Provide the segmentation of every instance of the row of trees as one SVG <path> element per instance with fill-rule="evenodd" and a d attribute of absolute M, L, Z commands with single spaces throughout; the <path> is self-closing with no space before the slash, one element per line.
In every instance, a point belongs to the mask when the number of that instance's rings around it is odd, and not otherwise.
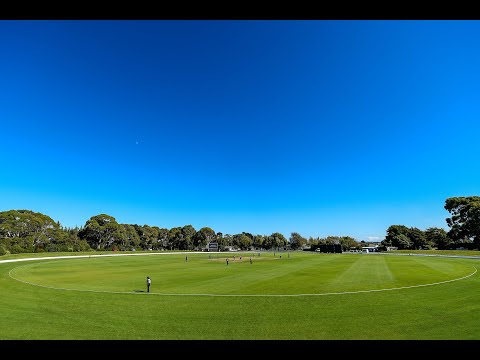
<path fill-rule="evenodd" d="M 433 227 L 426 229 L 428 230 L 423 231 L 415 227 L 407 227 L 403 225 L 392 225 L 387 230 L 387 234 L 385 238 L 380 244 L 384 247 L 396 247 L 401 250 L 407 249 L 411 250 L 418 249 L 432 249 L 434 248 L 442 250 L 451 248 L 455 242 L 449 237 L 447 232 L 443 228 Z"/>
<path fill-rule="evenodd" d="M 220 249 L 231 247 L 242 250 L 257 249 L 287 249 L 295 250 L 300 249 L 307 245 L 328 244 L 341 244 L 344 249 L 355 247 L 360 248 L 364 243 L 359 243 L 350 237 L 305 238 L 296 232 L 291 233 L 289 240 L 282 234 L 277 232 L 267 235 L 255 235 L 245 232 L 237 234 L 224 234 L 207 227 L 197 230 L 190 225 L 168 229 L 155 226 L 118 223 L 114 217 L 106 214 L 102 214 L 91 217 L 82 228 L 66 228 L 46 215 L 28 210 L 11 210 L 0 213 L 0 255 L 11 253 L 22 253 L 64 251 L 70 252 L 104 250 L 112 251 L 153 250 L 204 250 L 209 242 L 216 241 Z"/>
<path fill-rule="evenodd" d="M 246 232 L 235 234 L 224 234 L 207 227 L 197 230 L 190 225 L 168 229 L 155 226 L 130 224 L 120 224 L 110 215 L 102 214 L 91 217 L 82 228 L 66 228 L 46 215 L 28 210 L 12 210 L 0 212 L 0 254 L 37 252 L 115 250 L 121 251 L 140 250 L 203 250 L 209 242 L 216 241 L 221 249 L 232 246 L 241 250 L 258 249 L 286 249 L 297 250 L 309 245 L 340 244 L 343 250 L 358 249 L 369 244 L 347 236 L 329 236 L 325 238 L 305 238 L 296 232 L 292 232 L 288 240 L 283 234 L 276 232 L 269 235 L 256 235 Z M 415 227 L 409 227 L 402 225 L 393 225 L 388 228 L 386 238 L 380 243 L 383 248 L 392 246 L 402 249 L 447 249 L 460 246 L 478 249 L 480 244 L 480 196 L 447 198 L 444 208 L 453 215 L 446 219 L 449 231 L 436 227 L 429 228 L 424 231 Z"/>
<path fill-rule="evenodd" d="M 435 227 L 431 227 L 423 231 L 415 227 L 407 227 L 403 225 L 393 225 L 388 228 L 386 237 L 381 243 L 382 247 L 393 246 L 402 249 L 430 249 L 435 248 L 439 250 L 461 248 L 476 249 L 480 248 L 480 196 L 470 196 L 468 197 L 453 197 L 446 199 L 444 207 L 451 215 L 446 221 L 449 228 L 448 232 L 442 228 Z"/>

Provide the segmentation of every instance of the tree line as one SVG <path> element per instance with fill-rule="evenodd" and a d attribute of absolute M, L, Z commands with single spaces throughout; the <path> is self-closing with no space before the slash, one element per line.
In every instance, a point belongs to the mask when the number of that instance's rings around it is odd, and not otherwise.
<path fill-rule="evenodd" d="M 347 236 L 329 236 L 325 238 L 311 238 L 307 239 L 296 232 L 292 232 L 288 240 L 282 233 L 276 232 L 269 235 L 256 235 L 246 232 L 235 234 L 224 234 L 206 226 L 198 230 L 191 225 L 169 229 L 156 226 L 118 223 L 114 217 L 106 214 L 100 214 L 92 217 L 81 227 L 67 228 L 55 221 L 47 215 L 29 210 L 12 210 L 0 212 L 0 255 L 12 253 L 57 252 L 112 251 L 179 250 L 193 250 L 200 251 L 205 250 L 209 242 L 217 242 L 219 250 L 224 250 L 230 247 L 240 250 L 299 250 L 307 245 L 328 244 L 342 244 L 342 248 L 347 249 L 354 247 L 360 248 L 365 244 Z"/>
<path fill-rule="evenodd" d="M 450 230 L 447 231 L 442 228 L 435 227 L 431 227 L 423 231 L 415 227 L 407 227 L 403 225 L 393 225 L 388 228 L 386 238 L 380 243 L 384 247 L 392 246 L 402 250 L 435 249 L 441 250 L 462 248 L 471 250 L 480 248 L 480 196 L 468 196 L 466 197 L 452 197 L 446 199 L 444 207 L 452 216 L 445 219 Z"/>
<path fill-rule="evenodd" d="M 235 234 L 224 234 L 207 227 L 197 230 L 191 225 L 169 229 L 156 226 L 118 223 L 114 217 L 104 214 L 93 216 L 82 227 L 66 228 L 47 215 L 29 210 L 10 210 L 0 212 L 0 255 L 13 253 L 57 252 L 114 251 L 159 250 L 204 250 L 209 242 L 216 241 L 220 250 L 231 247 L 241 250 L 288 250 L 296 250 L 313 245 L 332 244 L 341 245 L 343 251 L 362 248 L 368 244 L 364 241 L 359 241 L 349 236 L 328 236 L 324 238 L 303 237 L 297 232 L 292 232 L 288 239 L 278 231 L 268 235 L 256 235 L 246 232 Z M 387 247 L 395 247 L 399 249 L 446 249 L 462 247 L 478 249 L 480 244 L 480 196 L 447 198 L 444 208 L 453 215 L 445 220 L 450 228 L 448 232 L 442 228 L 432 227 L 424 231 L 418 228 L 401 225 L 391 225 L 387 230 L 386 238 L 380 243 L 380 249 L 386 250 Z"/>

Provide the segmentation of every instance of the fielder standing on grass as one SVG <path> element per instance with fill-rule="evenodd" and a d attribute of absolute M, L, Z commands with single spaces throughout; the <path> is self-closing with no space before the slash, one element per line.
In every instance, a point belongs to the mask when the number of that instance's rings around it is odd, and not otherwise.
<path fill-rule="evenodd" d="M 149 276 L 147 276 L 147 281 L 146 279 L 147 283 L 147 292 L 151 291 L 150 290 L 151 280 Z"/>

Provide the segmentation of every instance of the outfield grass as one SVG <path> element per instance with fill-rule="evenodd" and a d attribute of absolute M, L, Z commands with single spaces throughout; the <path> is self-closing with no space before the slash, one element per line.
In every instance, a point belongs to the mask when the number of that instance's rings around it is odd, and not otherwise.
<path fill-rule="evenodd" d="M 0 339 L 112 339 L 210 339 L 214 340 L 255 339 L 320 339 L 324 340 L 399 339 L 480 339 L 480 292 L 479 259 L 433 256 L 409 256 L 405 254 L 325 254 L 305 252 L 260 253 L 151 253 L 126 256 L 109 256 L 119 254 L 82 254 L 78 257 L 30 259 L 31 255 L 1 257 L 0 260 L 15 259 L 23 261 L 0 263 L 0 310 L 2 314 L 0 325 Z M 146 276 L 153 278 L 150 293 L 146 293 Z"/>

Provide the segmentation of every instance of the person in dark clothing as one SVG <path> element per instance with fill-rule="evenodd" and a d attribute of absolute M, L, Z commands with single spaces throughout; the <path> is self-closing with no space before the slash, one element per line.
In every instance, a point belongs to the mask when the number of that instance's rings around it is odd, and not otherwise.
<path fill-rule="evenodd" d="M 150 290 L 151 280 L 149 276 L 147 276 L 147 292 L 151 291 Z"/>

